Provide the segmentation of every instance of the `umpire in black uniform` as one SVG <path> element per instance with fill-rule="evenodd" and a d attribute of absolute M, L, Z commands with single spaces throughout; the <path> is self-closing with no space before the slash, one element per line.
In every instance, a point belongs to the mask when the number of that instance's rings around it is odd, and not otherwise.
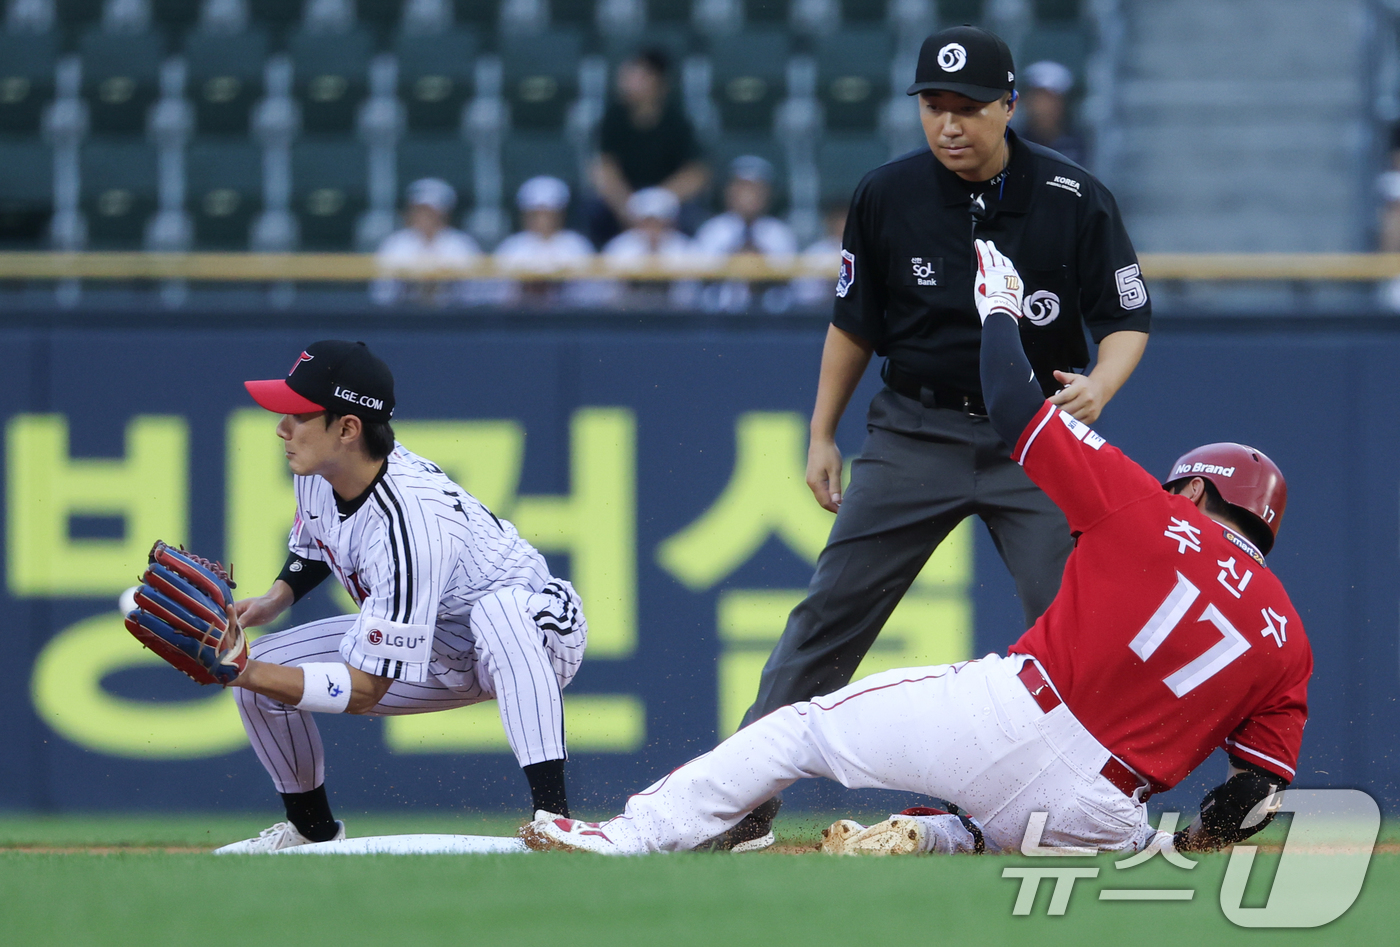
<path fill-rule="evenodd" d="M 1017 584 L 1028 626 L 1054 599 L 1073 542 L 1064 515 L 1024 474 L 987 420 L 979 376 L 980 323 L 974 302 L 974 237 L 994 241 L 1026 281 L 1023 344 L 1047 397 L 1078 419 L 1091 424 L 1133 371 L 1146 345 L 1151 310 L 1133 249 L 1111 194 L 1085 170 L 1049 149 L 1024 141 L 1007 127 L 1015 108 L 1015 70 L 1007 44 L 987 31 L 963 25 L 939 31 L 923 42 L 910 95 L 917 95 L 928 146 L 868 172 L 855 192 L 846 227 L 834 314 L 826 338 L 811 429 L 807 481 L 820 505 L 838 515 L 804 601 L 795 608 L 763 672 L 758 698 L 745 717 L 745 724 L 784 705 L 830 692 L 847 684 L 886 621 L 936 547 L 966 516 L 980 515 Z M 885 357 L 882 388 L 868 408 L 868 434 L 844 497 L 835 429 L 873 353 Z M 731 832 L 730 844 L 761 837 L 776 810 L 776 798 Z M 1095 369 L 1087 375 L 1086 325 L 1099 347 Z"/>

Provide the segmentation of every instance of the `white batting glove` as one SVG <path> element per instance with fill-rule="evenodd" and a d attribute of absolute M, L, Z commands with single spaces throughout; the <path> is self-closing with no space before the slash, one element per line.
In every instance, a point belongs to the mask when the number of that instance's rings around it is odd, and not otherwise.
<path fill-rule="evenodd" d="M 992 241 L 974 240 L 978 263 L 974 297 L 979 316 L 983 325 L 991 312 L 1002 311 L 1017 319 L 1022 316 L 1023 283 L 1011 261 L 999 252 Z"/>

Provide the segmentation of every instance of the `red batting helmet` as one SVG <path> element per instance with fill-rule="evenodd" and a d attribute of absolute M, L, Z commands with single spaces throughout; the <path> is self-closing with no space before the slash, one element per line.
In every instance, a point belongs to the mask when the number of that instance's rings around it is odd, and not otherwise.
<path fill-rule="evenodd" d="M 1261 451 L 1237 443 L 1221 442 L 1201 446 L 1180 457 L 1172 466 L 1166 483 L 1188 478 L 1199 477 L 1212 483 L 1226 502 L 1256 519 L 1267 528 L 1268 547 L 1277 534 L 1287 500 L 1287 488 L 1285 480 L 1277 465 Z"/>

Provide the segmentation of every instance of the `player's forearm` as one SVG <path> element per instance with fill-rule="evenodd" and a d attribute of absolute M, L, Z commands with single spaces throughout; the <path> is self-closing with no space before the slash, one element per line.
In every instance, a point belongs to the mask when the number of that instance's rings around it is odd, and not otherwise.
<path fill-rule="evenodd" d="M 249 659 L 246 669 L 233 684 L 293 707 L 301 702 L 305 693 L 305 674 L 300 666 L 289 666 Z M 366 713 L 380 701 L 392 683 L 391 679 L 368 674 L 356 668 L 348 667 L 352 692 L 346 712 L 353 714 Z"/>
<path fill-rule="evenodd" d="M 1099 344 L 1096 364 L 1089 376 L 1101 386 L 1102 402 L 1106 404 L 1126 382 L 1139 363 L 1147 345 L 1148 333 L 1134 330 L 1123 330 L 1108 335 Z"/>
<path fill-rule="evenodd" d="M 709 178 L 708 168 L 702 162 L 692 161 L 683 166 L 664 181 L 660 185 L 675 194 L 680 201 L 684 202 L 696 196 L 708 184 Z"/>
<path fill-rule="evenodd" d="M 632 192 L 630 187 L 622 174 L 620 166 L 614 157 L 608 154 L 600 154 L 593 164 L 591 177 L 594 188 L 614 213 L 620 216 Z"/>
<path fill-rule="evenodd" d="M 1018 320 L 1005 312 L 993 311 L 983 325 L 980 352 L 980 375 L 984 398 L 992 426 L 1008 446 L 1014 446 L 1044 404 L 1043 392 L 1035 378 L 1021 342 Z"/>
<path fill-rule="evenodd" d="M 810 426 L 812 441 L 834 441 L 836 428 L 869 363 L 874 347 L 864 340 L 831 324 L 823 349 L 817 395 Z"/>

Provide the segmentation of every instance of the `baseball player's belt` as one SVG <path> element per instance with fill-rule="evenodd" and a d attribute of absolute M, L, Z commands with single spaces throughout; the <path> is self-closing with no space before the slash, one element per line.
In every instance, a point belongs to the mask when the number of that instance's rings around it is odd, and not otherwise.
<path fill-rule="evenodd" d="M 918 378 L 903 371 L 887 360 L 881 372 L 882 378 L 890 389 L 904 396 L 920 402 L 925 407 L 936 407 L 960 411 L 975 416 L 987 416 L 987 411 L 984 401 L 980 396 L 946 388 L 927 386 Z"/>
<path fill-rule="evenodd" d="M 1153 793 L 1150 785 L 1114 756 L 1111 755 L 1101 770 L 1101 775 L 1127 796 L 1144 803 Z M 1039 707 L 1047 714 L 1063 702 L 1045 678 L 1036 661 L 1027 658 L 1017 675 Z M 1140 798 L 1136 794 L 1139 788 L 1143 790 Z"/>

